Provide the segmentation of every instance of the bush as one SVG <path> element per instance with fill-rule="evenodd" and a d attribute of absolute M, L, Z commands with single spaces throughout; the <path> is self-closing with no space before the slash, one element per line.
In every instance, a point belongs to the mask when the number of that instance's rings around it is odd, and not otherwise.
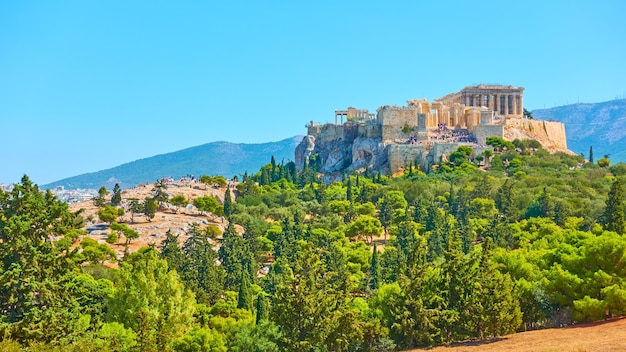
<path fill-rule="evenodd" d="M 107 235 L 107 237 L 106 242 L 110 244 L 114 244 L 118 243 L 119 239 L 119 235 L 115 232 L 112 232 Z"/>

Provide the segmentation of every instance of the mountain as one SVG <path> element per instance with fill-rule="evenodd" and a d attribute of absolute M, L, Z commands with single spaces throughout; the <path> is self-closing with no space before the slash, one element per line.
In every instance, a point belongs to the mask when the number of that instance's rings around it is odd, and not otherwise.
<path fill-rule="evenodd" d="M 164 177 L 172 177 L 177 178 L 188 175 L 221 175 L 228 178 L 247 172 L 252 173 L 258 172 L 261 166 L 269 163 L 272 154 L 278 163 L 282 161 L 287 162 L 294 159 L 294 151 L 297 144 L 302 140 L 303 136 L 296 136 L 281 141 L 258 144 L 240 144 L 225 142 L 214 142 L 170 153 L 155 156 L 130 162 L 113 168 L 80 175 L 60 180 L 43 186 L 45 189 L 60 185 L 68 189 L 88 188 L 95 189 L 105 186 L 110 189 L 118 182 L 122 188 L 128 188 L 138 184 L 151 182 Z"/>
<path fill-rule="evenodd" d="M 590 146 L 593 146 L 594 162 L 608 153 L 611 162 L 626 162 L 626 98 L 599 103 L 587 104 L 582 103 L 532 111 L 533 116 L 539 119 L 560 121 L 564 123 L 566 129 L 568 148 L 577 153 L 583 153 L 588 159 Z"/>

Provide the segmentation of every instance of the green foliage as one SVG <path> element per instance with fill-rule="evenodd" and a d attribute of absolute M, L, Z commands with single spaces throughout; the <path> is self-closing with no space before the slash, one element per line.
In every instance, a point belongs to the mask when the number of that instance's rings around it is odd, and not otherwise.
<path fill-rule="evenodd" d="M 113 206 L 108 206 L 108 205 L 103 208 L 99 210 L 98 211 L 98 216 L 100 220 L 107 223 L 111 223 L 124 214 L 124 210 L 121 208 L 117 208 Z"/>
<path fill-rule="evenodd" d="M 117 206 L 121 203 L 122 199 L 121 192 L 121 188 L 117 182 L 114 187 L 111 199 L 111 203 L 113 206 Z"/>
<path fill-rule="evenodd" d="M 226 345 L 225 336 L 212 329 L 195 327 L 186 334 L 172 342 L 172 349 L 177 352 L 224 352 L 228 351 Z"/>
<path fill-rule="evenodd" d="M 137 334 L 137 341 L 141 350 L 146 351 L 163 351 L 172 339 L 182 336 L 190 325 L 193 317 L 195 301 L 192 293 L 182 285 L 176 272 L 169 270 L 166 261 L 158 258 L 158 254 L 154 249 L 146 248 L 130 256 L 127 261 L 122 263 L 118 285 L 114 293 L 107 302 L 108 318 L 110 322 L 118 322 L 131 329 Z"/>
<path fill-rule="evenodd" d="M 175 206 L 175 213 L 177 213 L 180 207 L 185 207 L 188 203 L 189 205 L 189 200 L 183 195 L 179 194 L 179 195 L 172 196 L 169 200 L 169 203 Z"/>
<path fill-rule="evenodd" d="M 204 212 L 208 212 L 212 213 L 217 216 L 220 216 L 224 214 L 224 210 L 223 206 L 221 206 L 216 198 L 211 196 L 204 196 L 202 197 L 194 198 L 193 202 L 194 206 L 202 213 Z"/>

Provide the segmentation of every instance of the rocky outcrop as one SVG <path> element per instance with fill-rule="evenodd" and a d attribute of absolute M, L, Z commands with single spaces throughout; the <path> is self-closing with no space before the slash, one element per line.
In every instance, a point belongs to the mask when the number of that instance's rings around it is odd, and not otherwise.
<path fill-rule="evenodd" d="M 544 148 L 552 152 L 563 152 L 572 153 L 567 147 L 565 128 L 564 124 L 560 122 L 531 119 L 506 119 L 504 127 L 504 139 L 511 141 L 517 139 L 534 139 L 540 142 Z"/>
<path fill-rule="evenodd" d="M 296 147 L 295 152 L 295 162 L 297 169 L 301 170 L 304 166 L 304 164 L 309 157 L 312 153 L 314 149 L 315 145 L 315 137 L 311 135 L 306 135 L 302 140 Z"/>
<path fill-rule="evenodd" d="M 366 133 L 359 134 L 358 130 L 351 126 L 325 125 L 316 137 L 309 135 L 304 137 L 300 144 L 296 147 L 295 154 L 296 167 L 301 170 L 310 156 L 316 155 L 318 159 L 320 172 L 327 175 L 341 171 L 363 170 L 367 168 L 379 170 L 386 168 L 388 163 L 386 146 L 380 138 L 369 138 Z"/>

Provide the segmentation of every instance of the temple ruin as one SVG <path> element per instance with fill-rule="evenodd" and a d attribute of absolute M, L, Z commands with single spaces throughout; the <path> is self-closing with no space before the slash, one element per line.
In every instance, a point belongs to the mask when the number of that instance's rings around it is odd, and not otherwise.
<path fill-rule="evenodd" d="M 303 142 L 307 144 L 307 152 L 299 156 L 296 151 L 296 165 L 301 168 L 307 155 L 328 149 L 321 154 L 323 172 L 334 172 L 346 168 L 355 170 L 363 167 L 378 168 L 386 168 L 392 173 L 397 171 L 408 162 L 419 161 L 424 169 L 428 169 L 431 164 L 439 162 L 442 156 L 449 154 L 461 145 L 468 145 L 477 150 L 488 148 L 485 144 L 488 137 L 493 136 L 504 138 L 507 125 L 528 130 L 531 137 L 542 130 L 546 133 L 545 140 L 554 140 L 555 148 L 566 150 L 564 125 L 560 123 L 527 119 L 524 115 L 523 97 L 524 87 L 479 84 L 475 86 L 470 86 L 430 102 L 426 99 L 418 99 L 408 100 L 406 106 L 385 105 L 378 108 L 375 114 L 365 110 L 349 107 L 345 110 L 335 110 L 335 122 L 322 125 L 312 122 L 307 125 L 308 135 Z M 332 141 L 339 143 L 332 148 L 324 144 Z M 363 141 L 367 141 L 368 145 L 363 147 Z"/>

